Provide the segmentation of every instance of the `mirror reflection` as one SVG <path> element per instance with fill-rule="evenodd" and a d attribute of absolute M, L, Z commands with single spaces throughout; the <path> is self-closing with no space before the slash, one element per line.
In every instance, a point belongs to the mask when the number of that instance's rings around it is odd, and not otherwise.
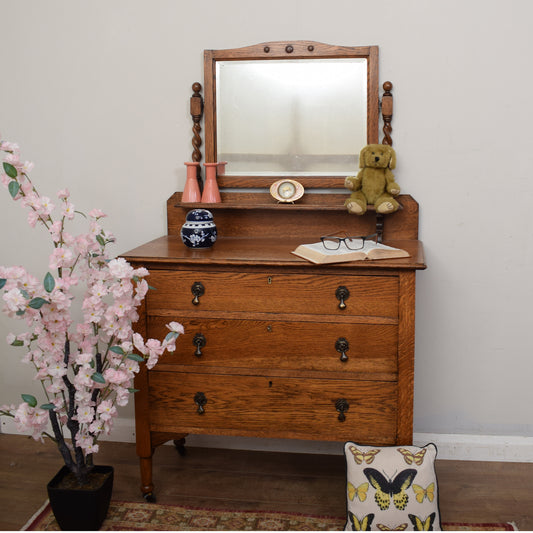
<path fill-rule="evenodd" d="M 367 58 L 330 58 L 326 59 L 216 61 L 216 105 L 217 161 L 227 161 L 226 173 L 234 176 L 289 175 L 297 176 L 346 175 L 357 171 L 359 150 L 367 143 Z"/>

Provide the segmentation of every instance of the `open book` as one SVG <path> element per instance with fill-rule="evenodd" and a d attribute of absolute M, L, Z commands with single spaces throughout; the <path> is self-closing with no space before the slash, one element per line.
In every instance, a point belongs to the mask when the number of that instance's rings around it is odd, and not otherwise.
<path fill-rule="evenodd" d="M 338 250 L 329 250 L 325 248 L 321 242 L 310 244 L 304 244 L 297 247 L 292 253 L 311 262 L 319 264 L 343 262 L 362 260 L 387 259 L 394 258 L 409 257 L 410 255 L 407 251 L 395 248 L 370 240 L 366 240 L 363 248 L 356 250 L 349 250 L 342 242 Z"/>

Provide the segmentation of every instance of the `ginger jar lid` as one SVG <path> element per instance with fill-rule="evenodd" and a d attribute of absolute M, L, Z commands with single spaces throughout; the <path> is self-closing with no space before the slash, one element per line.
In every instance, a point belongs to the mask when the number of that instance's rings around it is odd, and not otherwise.
<path fill-rule="evenodd" d="M 213 222 L 213 217 L 212 213 L 208 210 L 204 209 L 195 209 L 188 212 L 186 216 L 186 222 Z"/>

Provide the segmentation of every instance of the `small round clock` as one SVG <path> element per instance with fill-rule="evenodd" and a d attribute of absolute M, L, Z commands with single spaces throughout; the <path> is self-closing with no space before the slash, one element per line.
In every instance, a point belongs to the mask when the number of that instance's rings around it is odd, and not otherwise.
<path fill-rule="evenodd" d="M 277 181 L 271 185 L 270 190 L 271 196 L 280 202 L 285 203 L 291 203 L 301 198 L 304 193 L 304 187 L 297 181 L 289 179 L 283 179 Z"/>

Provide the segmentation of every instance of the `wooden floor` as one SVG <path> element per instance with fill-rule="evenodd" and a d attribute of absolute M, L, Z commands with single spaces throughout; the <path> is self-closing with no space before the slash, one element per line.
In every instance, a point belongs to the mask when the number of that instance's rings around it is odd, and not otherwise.
<path fill-rule="evenodd" d="M 286 511 L 323 515 L 344 516 L 345 466 L 343 456 L 318 455 L 189 448 L 185 457 L 179 456 L 173 446 L 160 446 L 154 454 L 154 480 L 158 502 L 226 509 Z M 437 466 L 442 520 L 448 522 L 499 522 L 514 521 L 520 530 L 533 530 L 533 463 L 460 462 L 439 460 Z M 0 530 L 19 530 L 46 499 L 46 484 L 61 467 L 60 458 L 52 443 L 39 444 L 27 437 L 0 434 Z M 102 442 L 97 464 L 109 464 L 115 466 L 114 500 L 143 501 L 139 488 L 140 483 L 137 457 L 134 444 Z"/>

